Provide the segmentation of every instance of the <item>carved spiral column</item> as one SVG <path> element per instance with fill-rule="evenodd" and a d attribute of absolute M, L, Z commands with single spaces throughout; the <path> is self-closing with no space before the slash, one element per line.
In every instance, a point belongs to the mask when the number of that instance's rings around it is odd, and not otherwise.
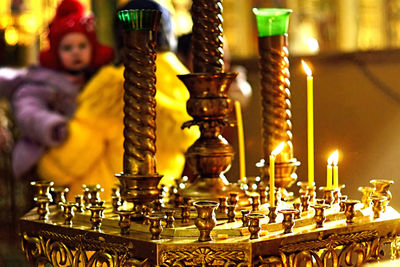
<path fill-rule="evenodd" d="M 191 11 L 193 22 L 192 36 L 193 68 L 194 73 L 218 73 L 223 71 L 224 64 L 223 57 L 223 30 L 222 25 L 223 21 L 222 14 L 222 0 L 193 0 Z"/>
<path fill-rule="evenodd" d="M 155 145 L 156 137 L 155 133 L 156 129 L 156 102 L 155 98 L 156 90 L 155 85 L 156 81 L 155 74 L 156 67 L 155 63 L 156 55 L 156 33 L 160 20 L 161 12 L 154 10 L 123 10 L 118 13 L 118 17 L 124 28 L 123 43 L 123 62 L 125 67 L 124 76 L 125 80 L 124 85 L 125 92 L 124 95 L 124 139 L 123 172 L 117 176 L 120 180 L 122 187 L 122 195 L 126 200 L 139 203 L 149 202 L 158 197 L 159 193 L 157 187 L 159 181 L 162 177 L 156 173 L 156 168 L 155 155 L 156 149 Z"/>
<path fill-rule="evenodd" d="M 259 34 L 258 42 L 259 46 L 261 78 L 262 114 L 262 125 L 263 155 L 264 159 L 268 159 L 271 153 L 281 142 L 285 142 L 284 148 L 276 157 L 276 165 L 275 169 L 276 185 L 282 188 L 286 188 L 293 184 L 295 179 L 292 175 L 300 163 L 293 156 L 291 112 L 290 91 L 290 80 L 288 52 L 288 39 L 287 30 L 288 18 L 291 11 L 283 9 L 255 9 Z M 262 175 L 265 180 L 268 176 L 268 166 L 263 166 Z"/>

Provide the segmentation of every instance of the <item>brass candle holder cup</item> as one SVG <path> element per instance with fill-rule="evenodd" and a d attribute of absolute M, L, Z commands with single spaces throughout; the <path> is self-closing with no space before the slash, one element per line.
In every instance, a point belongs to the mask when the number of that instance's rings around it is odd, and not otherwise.
<path fill-rule="evenodd" d="M 76 195 L 75 198 L 75 203 L 77 204 L 76 207 L 76 211 L 80 213 L 83 212 L 84 212 L 84 208 L 83 197 L 82 195 Z"/>
<path fill-rule="evenodd" d="M 314 202 L 317 204 L 325 204 L 325 199 L 323 199 L 317 198 L 317 200 L 316 198 Z"/>
<path fill-rule="evenodd" d="M 347 195 L 341 195 L 339 198 L 339 200 L 340 212 L 344 212 L 345 211 L 345 207 L 344 202 L 345 201 L 349 198 L 348 197 Z"/>
<path fill-rule="evenodd" d="M 355 211 L 355 205 L 361 202 L 357 200 L 345 200 L 343 201 L 344 207 L 344 213 L 346 217 L 346 223 L 349 224 L 354 223 Z"/>
<path fill-rule="evenodd" d="M 341 190 L 346 187 L 345 186 L 344 184 L 340 184 L 342 185 L 338 185 L 338 187 L 333 189 L 333 197 L 334 199 L 333 204 L 338 204 L 339 202 L 339 201 L 341 194 Z"/>
<path fill-rule="evenodd" d="M 361 202 L 363 203 L 363 209 L 369 208 L 371 203 L 371 199 L 370 198 L 374 190 L 372 187 L 359 187 L 358 189 L 362 194 Z"/>
<path fill-rule="evenodd" d="M 299 181 L 298 183 L 297 181 L 297 186 L 299 186 L 300 187 L 299 192 L 300 195 L 308 195 L 310 196 L 309 200 L 310 202 L 314 202 L 315 198 L 315 193 L 316 189 L 315 182 L 310 186 L 308 182 L 303 181 Z"/>
<path fill-rule="evenodd" d="M 162 224 L 161 224 L 163 217 L 155 214 L 151 214 L 153 215 L 149 216 L 150 223 L 149 230 L 151 234 L 151 239 L 154 240 L 159 240 L 161 236 L 161 234 L 163 230 Z"/>
<path fill-rule="evenodd" d="M 196 201 L 194 204 L 197 210 L 198 216 L 195 221 L 196 226 L 200 232 L 200 237 L 199 235 L 198 241 L 203 242 L 210 241 L 212 240 L 211 236 L 211 232 L 216 225 L 217 221 L 215 215 L 215 209 L 218 208 L 219 204 L 218 202 L 212 201 Z"/>
<path fill-rule="evenodd" d="M 235 211 L 236 205 L 228 205 L 227 207 L 228 211 L 227 213 L 228 221 L 227 221 L 228 223 L 235 222 L 236 213 Z"/>
<path fill-rule="evenodd" d="M 249 222 L 248 215 L 250 214 L 250 210 L 241 210 L 242 218 L 242 227 L 248 227 Z"/>
<path fill-rule="evenodd" d="M 315 204 L 310 206 L 313 208 L 314 208 L 315 212 L 314 219 L 316 223 L 316 228 L 322 228 L 324 223 L 326 219 L 325 212 L 324 214 L 325 209 L 329 208 L 331 206 L 327 204 Z"/>
<path fill-rule="evenodd" d="M 238 201 L 238 193 L 236 192 L 231 192 L 230 194 L 229 192 L 228 204 L 231 205 L 237 205 Z"/>
<path fill-rule="evenodd" d="M 300 195 L 301 206 L 302 212 L 307 212 L 309 209 L 310 203 L 309 198 L 310 200 L 310 196 L 307 194 L 303 194 L 305 195 Z"/>
<path fill-rule="evenodd" d="M 50 203 L 51 202 L 53 201 L 52 197 L 50 193 L 50 189 L 54 184 L 54 182 L 48 181 L 33 181 L 29 184 L 32 186 L 36 189 L 36 193 L 34 195 L 34 199 L 43 199 L 41 200 L 48 199 Z"/>
<path fill-rule="evenodd" d="M 258 195 L 253 195 L 249 198 L 251 199 L 252 212 L 254 212 L 259 211 L 260 205 L 260 196 Z"/>
<path fill-rule="evenodd" d="M 219 197 L 218 200 L 219 200 L 219 204 L 218 211 L 219 213 L 223 213 L 226 214 L 227 212 L 227 197 Z"/>
<path fill-rule="evenodd" d="M 56 186 L 51 188 L 51 193 L 52 191 L 54 195 L 53 202 L 58 208 L 62 208 L 63 207 L 61 204 L 66 202 L 66 196 L 69 191 L 69 188 L 67 187 L 60 186 Z"/>
<path fill-rule="evenodd" d="M 292 230 L 295 223 L 294 218 L 295 214 L 298 213 L 299 213 L 299 211 L 295 209 L 285 209 L 278 211 L 283 214 L 283 218 L 282 223 L 284 230 L 283 234 L 287 234 L 292 233 Z"/>
<path fill-rule="evenodd" d="M 333 204 L 334 200 L 334 193 L 333 195 L 334 189 L 326 187 L 321 187 L 319 188 L 323 193 L 323 199 L 325 200 L 325 204 L 329 205 L 330 207 Z"/>
<path fill-rule="evenodd" d="M 172 210 L 166 210 L 165 213 L 165 218 L 166 224 L 165 228 L 173 228 L 175 227 L 174 222 L 175 222 L 174 213 L 175 215 L 175 210 L 171 209 Z"/>
<path fill-rule="evenodd" d="M 35 198 L 37 207 L 37 213 L 39 216 L 38 220 L 45 220 L 48 218 L 49 210 L 49 206 L 50 200 L 47 198 Z"/>
<path fill-rule="evenodd" d="M 123 209 L 119 209 L 115 211 L 119 216 L 119 222 L 118 224 L 120 228 L 120 232 L 122 235 L 126 235 L 129 234 L 130 227 L 131 223 L 131 217 L 134 212 L 135 211 Z"/>
<path fill-rule="evenodd" d="M 256 213 L 250 213 L 250 214 L 246 216 L 248 217 L 249 221 L 248 229 L 250 233 L 250 239 L 258 239 L 259 237 L 259 233 L 261 229 L 260 224 L 260 220 L 264 218 L 265 218 L 265 216 L 264 214 Z"/>
<path fill-rule="evenodd" d="M 277 214 L 276 211 L 277 207 L 275 206 L 271 207 L 270 205 L 269 210 L 268 216 L 269 218 L 269 222 L 267 223 L 275 223 L 276 221 Z"/>
<path fill-rule="evenodd" d="M 90 220 L 92 225 L 91 230 L 99 231 L 101 227 L 102 224 L 103 212 L 105 208 L 105 207 L 97 205 L 90 205 L 89 209 L 91 213 L 91 217 Z"/>
<path fill-rule="evenodd" d="M 299 212 L 297 212 L 295 213 L 294 218 L 295 219 L 300 219 L 301 217 L 301 212 L 300 207 L 301 209 L 301 203 L 299 202 L 294 202 L 293 204 L 293 208 Z"/>
<path fill-rule="evenodd" d="M 186 224 L 190 223 L 190 206 L 186 205 L 181 205 L 181 219 L 182 223 Z"/>
<path fill-rule="evenodd" d="M 380 218 L 382 211 L 384 211 L 384 204 L 387 200 L 387 197 L 382 195 L 380 196 L 371 196 L 370 198 L 372 202 L 373 220 Z"/>
<path fill-rule="evenodd" d="M 100 193 L 105 190 L 98 184 L 94 185 L 84 185 L 82 186 L 84 190 L 84 196 L 85 204 L 87 205 L 92 204 L 92 205 L 97 203 L 101 201 L 100 194 Z"/>
<path fill-rule="evenodd" d="M 258 192 L 260 197 L 260 202 L 261 204 L 265 204 L 266 202 L 266 186 L 263 184 L 259 184 L 257 190 L 258 188 Z"/>
<path fill-rule="evenodd" d="M 64 224 L 68 226 L 72 226 L 72 220 L 75 214 L 75 209 L 77 208 L 78 204 L 74 202 L 59 202 L 60 204 L 63 208 L 63 216 L 65 221 Z"/>
<path fill-rule="evenodd" d="M 394 181 L 390 180 L 378 179 L 380 180 L 371 180 L 370 183 L 374 186 L 374 190 L 372 195 L 379 196 L 384 196 L 387 198 L 386 199 L 383 203 L 383 210 L 386 211 L 386 208 L 388 204 L 392 198 L 392 195 L 390 191 L 389 190 L 390 185 L 394 183 Z"/>

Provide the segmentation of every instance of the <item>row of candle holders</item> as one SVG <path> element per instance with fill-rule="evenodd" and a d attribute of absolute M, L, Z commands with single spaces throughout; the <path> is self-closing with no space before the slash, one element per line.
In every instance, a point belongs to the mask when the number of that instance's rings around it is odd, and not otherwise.
<path fill-rule="evenodd" d="M 180 218 L 183 226 L 190 225 L 190 210 L 193 205 L 197 211 L 197 218 L 193 221 L 200 233 L 199 242 L 211 241 L 211 233 L 217 222 L 215 210 L 220 218 L 227 219 L 227 223 L 235 222 L 237 217 L 241 217 L 242 223 L 242 228 L 248 228 L 250 235 L 250 239 L 258 239 L 261 228 L 259 221 L 268 217 L 268 223 L 275 223 L 277 215 L 277 206 L 279 202 L 279 190 L 276 191 L 275 206 L 269 206 L 267 216 L 259 210 L 262 205 L 266 206 L 266 188 L 261 185 L 257 193 L 252 192 L 249 197 L 250 199 L 251 209 L 240 209 L 240 216 L 236 216 L 236 211 L 238 207 L 238 194 L 234 192 L 230 193 L 228 197 L 220 197 L 218 202 L 214 201 L 199 201 L 193 202 L 191 198 L 181 196 L 178 192 L 174 192 L 172 201 L 175 207 L 181 210 Z M 49 213 L 49 204 L 53 202 L 57 207 L 63 211 L 64 225 L 71 226 L 75 212 L 83 212 L 88 209 L 91 213 L 90 220 L 93 230 L 98 231 L 101 227 L 105 202 L 100 199 L 102 188 L 98 185 L 83 186 L 83 195 L 75 196 L 75 202 L 66 202 L 66 194 L 69 188 L 59 187 L 53 187 L 53 182 L 40 181 L 30 183 L 38 189 L 35 198 L 39 220 L 46 220 Z M 320 188 L 323 192 L 323 199 L 315 199 L 315 187 L 304 183 L 299 183 L 300 189 L 300 202 L 293 201 L 293 208 L 285 208 L 278 211 L 282 216 L 283 235 L 291 233 L 296 220 L 301 218 L 303 212 L 308 212 L 311 206 L 315 211 L 314 216 L 316 228 L 322 228 L 326 219 L 325 210 L 337 203 L 340 208 L 339 212 L 344 212 L 348 224 L 354 223 L 355 207 L 360 201 L 347 199 L 346 195 L 341 195 L 340 190 L 343 186 L 335 189 L 327 188 Z M 112 202 L 113 212 L 119 215 L 119 226 L 123 235 L 129 234 L 132 216 L 140 212 L 143 216 L 143 224 L 149 225 L 152 240 L 160 239 L 163 228 L 175 228 L 175 209 L 166 209 L 165 213 L 161 213 L 163 203 L 158 199 L 152 202 L 151 207 L 145 205 L 128 209 L 121 205 L 121 198 L 117 189 L 113 189 Z M 389 187 L 393 182 L 389 180 L 372 180 L 373 187 L 360 187 L 359 190 L 362 194 L 363 209 L 370 208 L 372 202 L 373 219 L 378 219 L 387 206 L 391 198 Z M 54 192 L 54 201 L 50 192 Z"/>

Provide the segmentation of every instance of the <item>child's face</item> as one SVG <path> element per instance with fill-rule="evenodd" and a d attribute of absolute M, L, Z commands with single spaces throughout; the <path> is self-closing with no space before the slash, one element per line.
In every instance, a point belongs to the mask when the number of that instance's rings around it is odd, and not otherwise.
<path fill-rule="evenodd" d="M 76 32 L 72 32 L 65 35 L 62 39 L 59 46 L 59 51 L 58 49 L 60 59 L 62 64 L 64 68 L 70 71 L 81 71 L 88 67 L 91 61 L 92 48 L 88 39 L 84 34 Z"/>

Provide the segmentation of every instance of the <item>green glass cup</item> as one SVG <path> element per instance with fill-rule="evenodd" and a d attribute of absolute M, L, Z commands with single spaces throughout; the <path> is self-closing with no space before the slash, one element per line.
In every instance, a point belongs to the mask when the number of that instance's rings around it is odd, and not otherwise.
<path fill-rule="evenodd" d="M 287 33 L 289 21 L 289 15 L 293 11 L 289 9 L 267 8 L 253 8 L 253 12 L 256 17 L 257 26 L 258 30 L 258 36 L 261 37 L 280 35 L 283 35 Z"/>

